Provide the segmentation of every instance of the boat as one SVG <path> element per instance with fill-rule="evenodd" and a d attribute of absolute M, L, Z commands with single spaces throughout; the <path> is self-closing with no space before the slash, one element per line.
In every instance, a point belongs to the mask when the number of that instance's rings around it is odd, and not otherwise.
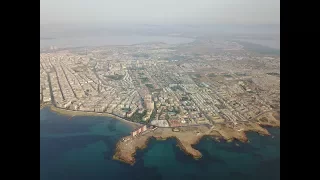
<path fill-rule="evenodd" d="M 74 116 L 74 115 L 68 118 L 70 119 L 67 120 L 71 120 Z"/>

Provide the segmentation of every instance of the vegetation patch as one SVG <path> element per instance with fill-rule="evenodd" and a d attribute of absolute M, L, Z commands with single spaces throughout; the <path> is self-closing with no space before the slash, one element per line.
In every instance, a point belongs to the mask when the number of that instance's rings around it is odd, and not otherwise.
<path fill-rule="evenodd" d="M 154 87 L 153 84 L 145 84 L 145 85 L 148 89 L 150 92 L 154 91 Z"/>
<path fill-rule="evenodd" d="M 144 78 L 140 78 L 142 83 L 146 83 L 150 81 L 149 80 L 147 77 L 142 77 Z"/>
<path fill-rule="evenodd" d="M 216 74 L 212 73 L 211 73 L 206 76 L 210 77 L 216 77 Z"/>
<path fill-rule="evenodd" d="M 182 90 L 184 89 L 179 86 L 172 86 L 174 87 L 170 87 L 172 91 L 178 91 L 176 90 L 184 91 Z"/>
<path fill-rule="evenodd" d="M 128 119 L 134 122 L 143 123 L 141 124 L 146 124 L 146 123 L 143 119 L 144 116 L 146 115 L 147 111 L 142 112 L 144 113 L 140 113 L 137 111 Z"/>
<path fill-rule="evenodd" d="M 106 75 L 108 76 L 104 76 L 106 77 L 113 80 L 120 80 L 125 76 L 123 75 Z"/>
<path fill-rule="evenodd" d="M 272 72 L 270 73 L 266 73 L 266 74 L 278 77 L 280 77 L 280 75 L 281 74 Z"/>

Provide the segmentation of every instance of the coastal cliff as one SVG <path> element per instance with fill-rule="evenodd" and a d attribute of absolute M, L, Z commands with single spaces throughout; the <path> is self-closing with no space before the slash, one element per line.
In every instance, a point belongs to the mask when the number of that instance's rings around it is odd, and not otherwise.
<path fill-rule="evenodd" d="M 117 143 L 115 153 L 112 159 L 118 160 L 133 165 L 135 162 L 135 155 L 137 150 L 146 148 L 149 140 L 152 137 L 158 140 L 164 140 L 172 137 L 177 139 L 177 144 L 186 154 L 191 155 L 194 159 L 198 159 L 202 157 L 202 153 L 192 146 L 196 144 L 205 136 L 212 136 L 218 138 L 222 138 L 229 141 L 236 139 L 242 142 L 249 142 L 245 132 L 251 131 L 259 133 L 261 135 L 270 135 L 270 133 L 262 126 L 280 127 L 280 121 L 274 117 L 273 113 L 268 113 L 257 118 L 257 122 L 246 122 L 237 124 L 236 127 L 226 124 L 217 124 L 210 128 L 206 126 L 186 127 L 179 127 L 180 132 L 175 132 L 170 128 L 158 128 L 155 130 L 150 130 L 146 133 L 133 138 L 130 136 L 125 137 Z"/>

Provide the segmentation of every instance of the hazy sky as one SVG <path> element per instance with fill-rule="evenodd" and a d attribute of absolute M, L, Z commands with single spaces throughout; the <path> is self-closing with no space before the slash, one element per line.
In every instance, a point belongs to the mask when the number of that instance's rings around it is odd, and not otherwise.
<path fill-rule="evenodd" d="M 280 24 L 280 0 L 40 0 L 40 24 L 63 23 L 127 23 L 170 24 L 213 24 L 217 23 L 230 24 Z"/>

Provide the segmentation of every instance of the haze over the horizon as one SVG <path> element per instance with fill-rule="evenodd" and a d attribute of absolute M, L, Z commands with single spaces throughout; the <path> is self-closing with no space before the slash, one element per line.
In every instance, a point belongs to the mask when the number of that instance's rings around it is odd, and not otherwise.
<path fill-rule="evenodd" d="M 62 24 L 66 23 L 79 24 L 96 23 L 94 24 L 117 23 L 128 23 L 133 24 L 137 23 L 156 24 L 280 24 L 280 0 L 89 0 L 40 0 L 40 24 Z"/>

